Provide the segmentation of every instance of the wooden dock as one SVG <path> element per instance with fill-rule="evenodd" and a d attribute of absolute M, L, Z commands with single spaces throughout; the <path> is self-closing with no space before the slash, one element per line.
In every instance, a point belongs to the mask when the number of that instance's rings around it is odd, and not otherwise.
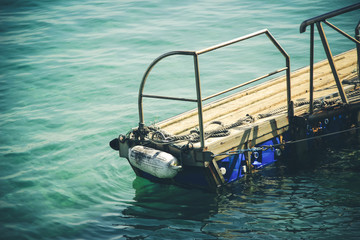
<path fill-rule="evenodd" d="M 286 80 L 284 75 L 249 89 L 242 91 L 231 96 L 208 104 L 203 107 L 203 112 L 205 131 L 210 129 L 220 127 L 216 124 L 209 124 L 213 121 L 219 121 L 224 125 L 231 124 L 248 115 L 252 116 L 256 121 L 230 129 L 230 135 L 222 137 L 208 138 L 205 142 L 205 150 L 209 151 L 216 155 L 217 154 L 234 149 L 248 148 L 272 138 L 280 135 L 289 129 L 289 120 L 287 115 L 286 96 Z M 338 90 L 330 67 L 326 59 L 314 65 L 314 99 L 332 99 L 338 97 Z M 197 110 L 195 109 L 159 123 L 156 125 L 163 130 L 172 134 L 178 135 L 185 134 L 198 127 L 198 119 Z M 334 61 L 336 65 L 340 79 L 344 83 L 350 82 L 358 78 L 357 71 L 357 61 L 356 50 L 354 49 L 334 57 Z M 292 96 L 295 106 L 300 102 L 309 101 L 309 67 L 305 67 L 291 73 L 291 82 Z M 294 108 L 294 115 L 299 116 L 307 112 L 309 108 L 309 104 L 305 104 Z M 268 113 L 275 110 L 279 110 L 280 112 L 272 116 L 259 119 L 259 115 Z M 343 84 L 346 92 L 353 90 L 356 86 L 353 84 Z M 193 144 L 193 148 L 200 148 L 200 142 Z M 359 98 L 349 98 L 350 103 L 359 100 Z M 180 146 L 186 142 L 176 144 Z"/>

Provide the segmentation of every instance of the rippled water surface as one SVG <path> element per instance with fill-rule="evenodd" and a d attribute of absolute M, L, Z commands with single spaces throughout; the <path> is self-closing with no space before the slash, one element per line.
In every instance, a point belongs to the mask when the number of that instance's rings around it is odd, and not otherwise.
<path fill-rule="evenodd" d="M 0 239 L 273 239 L 356 239 L 360 234 L 360 164 L 358 138 L 347 141 L 341 147 L 333 146 L 322 149 L 311 165 L 295 171 L 280 163 L 268 168 L 216 193 L 211 193 L 152 183 L 136 177 L 125 159 L 121 159 L 107 145 L 111 139 L 137 125 L 137 92 L 142 75 L 152 60 L 163 53 L 174 50 L 197 50 L 256 31 L 267 28 L 291 56 L 292 70 L 308 65 L 309 31 L 300 35 L 299 27 L 302 20 L 357 2 L 348 0 L 340 1 L 230 1 L 128 1 L 124 0 L 84 1 L 15 1 L 5 0 L 0 3 L 0 227 Z M 229 51 L 220 51 L 199 59 L 204 96 L 234 85 L 235 80 L 244 82 L 283 65 L 283 59 L 265 37 L 259 37 Z M 186 59 L 175 59 L 160 66 L 149 79 L 147 90 L 177 96 L 193 96 L 193 64 Z M 164 101 L 148 101 L 145 105 L 146 122 L 155 122 L 195 106 Z M 334 55 L 355 47 L 352 43 L 330 29 L 326 30 Z M 356 11 L 330 21 L 353 35 L 355 25 L 359 20 L 360 12 Z M 324 54 L 317 37 L 316 60 L 324 59 Z"/>

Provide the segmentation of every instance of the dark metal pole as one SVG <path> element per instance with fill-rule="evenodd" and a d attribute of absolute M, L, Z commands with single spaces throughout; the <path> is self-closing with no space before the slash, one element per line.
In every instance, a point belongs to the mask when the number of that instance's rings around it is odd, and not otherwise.
<path fill-rule="evenodd" d="M 360 44 L 356 43 L 358 44 L 356 44 L 357 50 L 358 66 L 358 79 L 360 79 Z M 359 42 L 360 38 L 359 33 L 360 24 L 360 20 L 355 29 L 355 40 L 356 38 Z"/>
<path fill-rule="evenodd" d="M 336 68 L 334 64 L 333 57 L 329 46 L 326 37 L 325 33 L 322 26 L 321 22 L 316 22 L 317 27 L 323 46 L 327 56 L 328 60 L 330 66 L 336 83 L 342 102 L 346 104 L 348 103 L 347 97 L 346 96 L 339 78 L 338 75 Z"/>
<path fill-rule="evenodd" d="M 265 33 L 267 37 L 268 37 L 277 48 L 280 52 L 286 59 L 286 76 L 287 94 L 287 101 L 288 113 L 288 117 L 291 118 L 293 114 L 291 100 L 291 81 L 290 62 L 290 57 L 286 52 L 276 40 L 268 30 Z"/>
<path fill-rule="evenodd" d="M 145 96 L 143 93 L 146 81 L 151 71 L 156 64 L 163 59 L 170 56 L 177 55 L 192 55 L 195 53 L 191 51 L 173 51 L 164 54 L 155 59 L 149 66 L 143 76 L 142 81 L 140 85 L 138 96 L 138 102 L 139 122 L 139 127 L 142 128 L 143 128 L 145 124 L 144 122 L 143 105 L 143 101 L 142 101 Z"/>
<path fill-rule="evenodd" d="M 334 25 L 329 22 L 325 20 L 324 21 L 325 25 L 326 24 L 333 29 L 347 38 L 352 41 L 356 43 L 360 44 L 360 42 L 355 38 L 354 38 Z"/>
<path fill-rule="evenodd" d="M 198 55 L 196 54 L 194 54 L 194 62 L 195 74 L 196 88 L 197 96 L 198 114 L 199 126 L 200 136 L 201 148 L 204 149 L 205 145 L 204 131 L 203 122 L 202 100 L 201 93 L 201 88 L 200 77 L 198 59 Z"/>
<path fill-rule="evenodd" d="M 309 111 L 311 115 L 313 112 L 313 77 L 313 73 L 314 55 L 314 24 L 311 24 L 310 41 L 310 97 L 310 102 Z"/>
<path fill-rule="evenodd" d="M 290 59 L 288 56 L 286 59 L 286 64 L 287 68 L 286 73 L 286 77 L 287 95 L 287 101 L 288 113 L 288 117 L 291 118 L 295 116 L 293 116 L 294 114 L 293 107 L 291 97 L 291 80 Z"/>

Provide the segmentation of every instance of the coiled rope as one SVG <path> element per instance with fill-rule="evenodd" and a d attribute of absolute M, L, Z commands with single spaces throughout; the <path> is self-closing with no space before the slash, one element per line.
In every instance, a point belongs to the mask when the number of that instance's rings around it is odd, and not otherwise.
<path fill-rule="evenodd" d="M 200 141 L 200 130 L 192 130 L 189 134 L 181 135 L 174 135 L 166 132 L 158 127 L 154 126 L 147 126 L 151 133 L 151 140 L 160 143 L 172 143 L 181 141 L 198 142 Z M 223 125 L 223 123 L 219 121 L 212 121 L 209 125 L 213 124 L 220 125 L 216 129 L 209 131 L 205 131 L 204 135 L 205 139 L 216 137 L 222 137 L 231 135 L 229 129 L 248 123 L 254 122 L 256 120 L 252 116 L 248 115 L 245 117 L 240 119 L 234 123 L 227 125 Z"/>

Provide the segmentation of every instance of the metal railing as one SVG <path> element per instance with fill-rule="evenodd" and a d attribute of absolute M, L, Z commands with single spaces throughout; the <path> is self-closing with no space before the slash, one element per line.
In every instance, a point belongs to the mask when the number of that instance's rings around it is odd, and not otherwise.
<path fill-rule="evenodd" d="M 358 65 L 358 77 L 360 81 L 360 73 L 359 75 L 360 71 L 360 44 L 355 44 L 357 45 L 357 49 Z M 360 19 L 355 29 L 355 36 L 356 40 L 360 41 L 360 35 L 359 31 L 360 27 Z"/>
<path fill-rule="evenodd" d="M 356 43 L 357 48 L 358 60 L 358 70 L 359 68 L 360 48 L 359 33 L 360 21 L 355 29 L 355 39 L 343 31 L 327 21 L 327 19 L 349 12 L 360 9 L 360 2 L 343 8 L 320 15 L 316 17 L 311 18 L 302 22 L 300 26 L 300 33 L 306 32 L 306 27 L 310 25 L 310 82 L 309 91 L 310 105 L 309 110 L 310 114 L 313 113 L 313 90 L 314 92 L 313 84 L 314 78 L 313 80 L 314 50 L 314 25 L 316 24 L 321 40 L 323 46 L 330 66 L 340 95 L 341 99 L 343 103 L 348 104 L 348 100 L 341 83 L 334 63 L 333 57 L 322 25 L 322 21 L 324 23 L 350 40 Z"/>
<path fill-rule="evenodd" d="M 139 128 L 141 131 L 144 127 L 145 123 L 144 124 L 143 106 L 142 102 L 144 97 L 148 98 L 152 98 L 172 100 L 193 102 L 197 102 L 199 129 L 201 146 L 202 150 L 205 146 L 203 118 L 202 102 L 226 93 L 268 77 L 286 70 L 287 97 L 288 113 L 290 116 L 290 104 L 291 100 L 290 83 L 290 57 L 275 39 L 267 29 L 265 29 L 260 31 L 231 40 L 214 46 L 197 51 L 176 51 L 165 53 L 154 60 L 147 69 L 144 75 L 139 89 L 138 100 L 139 122 Z M 286 59 L 286 67 L 279 69 L 250 81 L 238 85 L 212 95 L 202 99 L 201 88 L 199 66 L 198 56 L 205 53 L 221 48 L 258 36 L 263 34 L 266 35 Z M 173 97 L 156 95 L 143 94 L 146 80 L 154 66 L 163 59 L 175 55 L 193 55 L 195 76 L 196 92 L 197 98 L 195 99 Z"/>

